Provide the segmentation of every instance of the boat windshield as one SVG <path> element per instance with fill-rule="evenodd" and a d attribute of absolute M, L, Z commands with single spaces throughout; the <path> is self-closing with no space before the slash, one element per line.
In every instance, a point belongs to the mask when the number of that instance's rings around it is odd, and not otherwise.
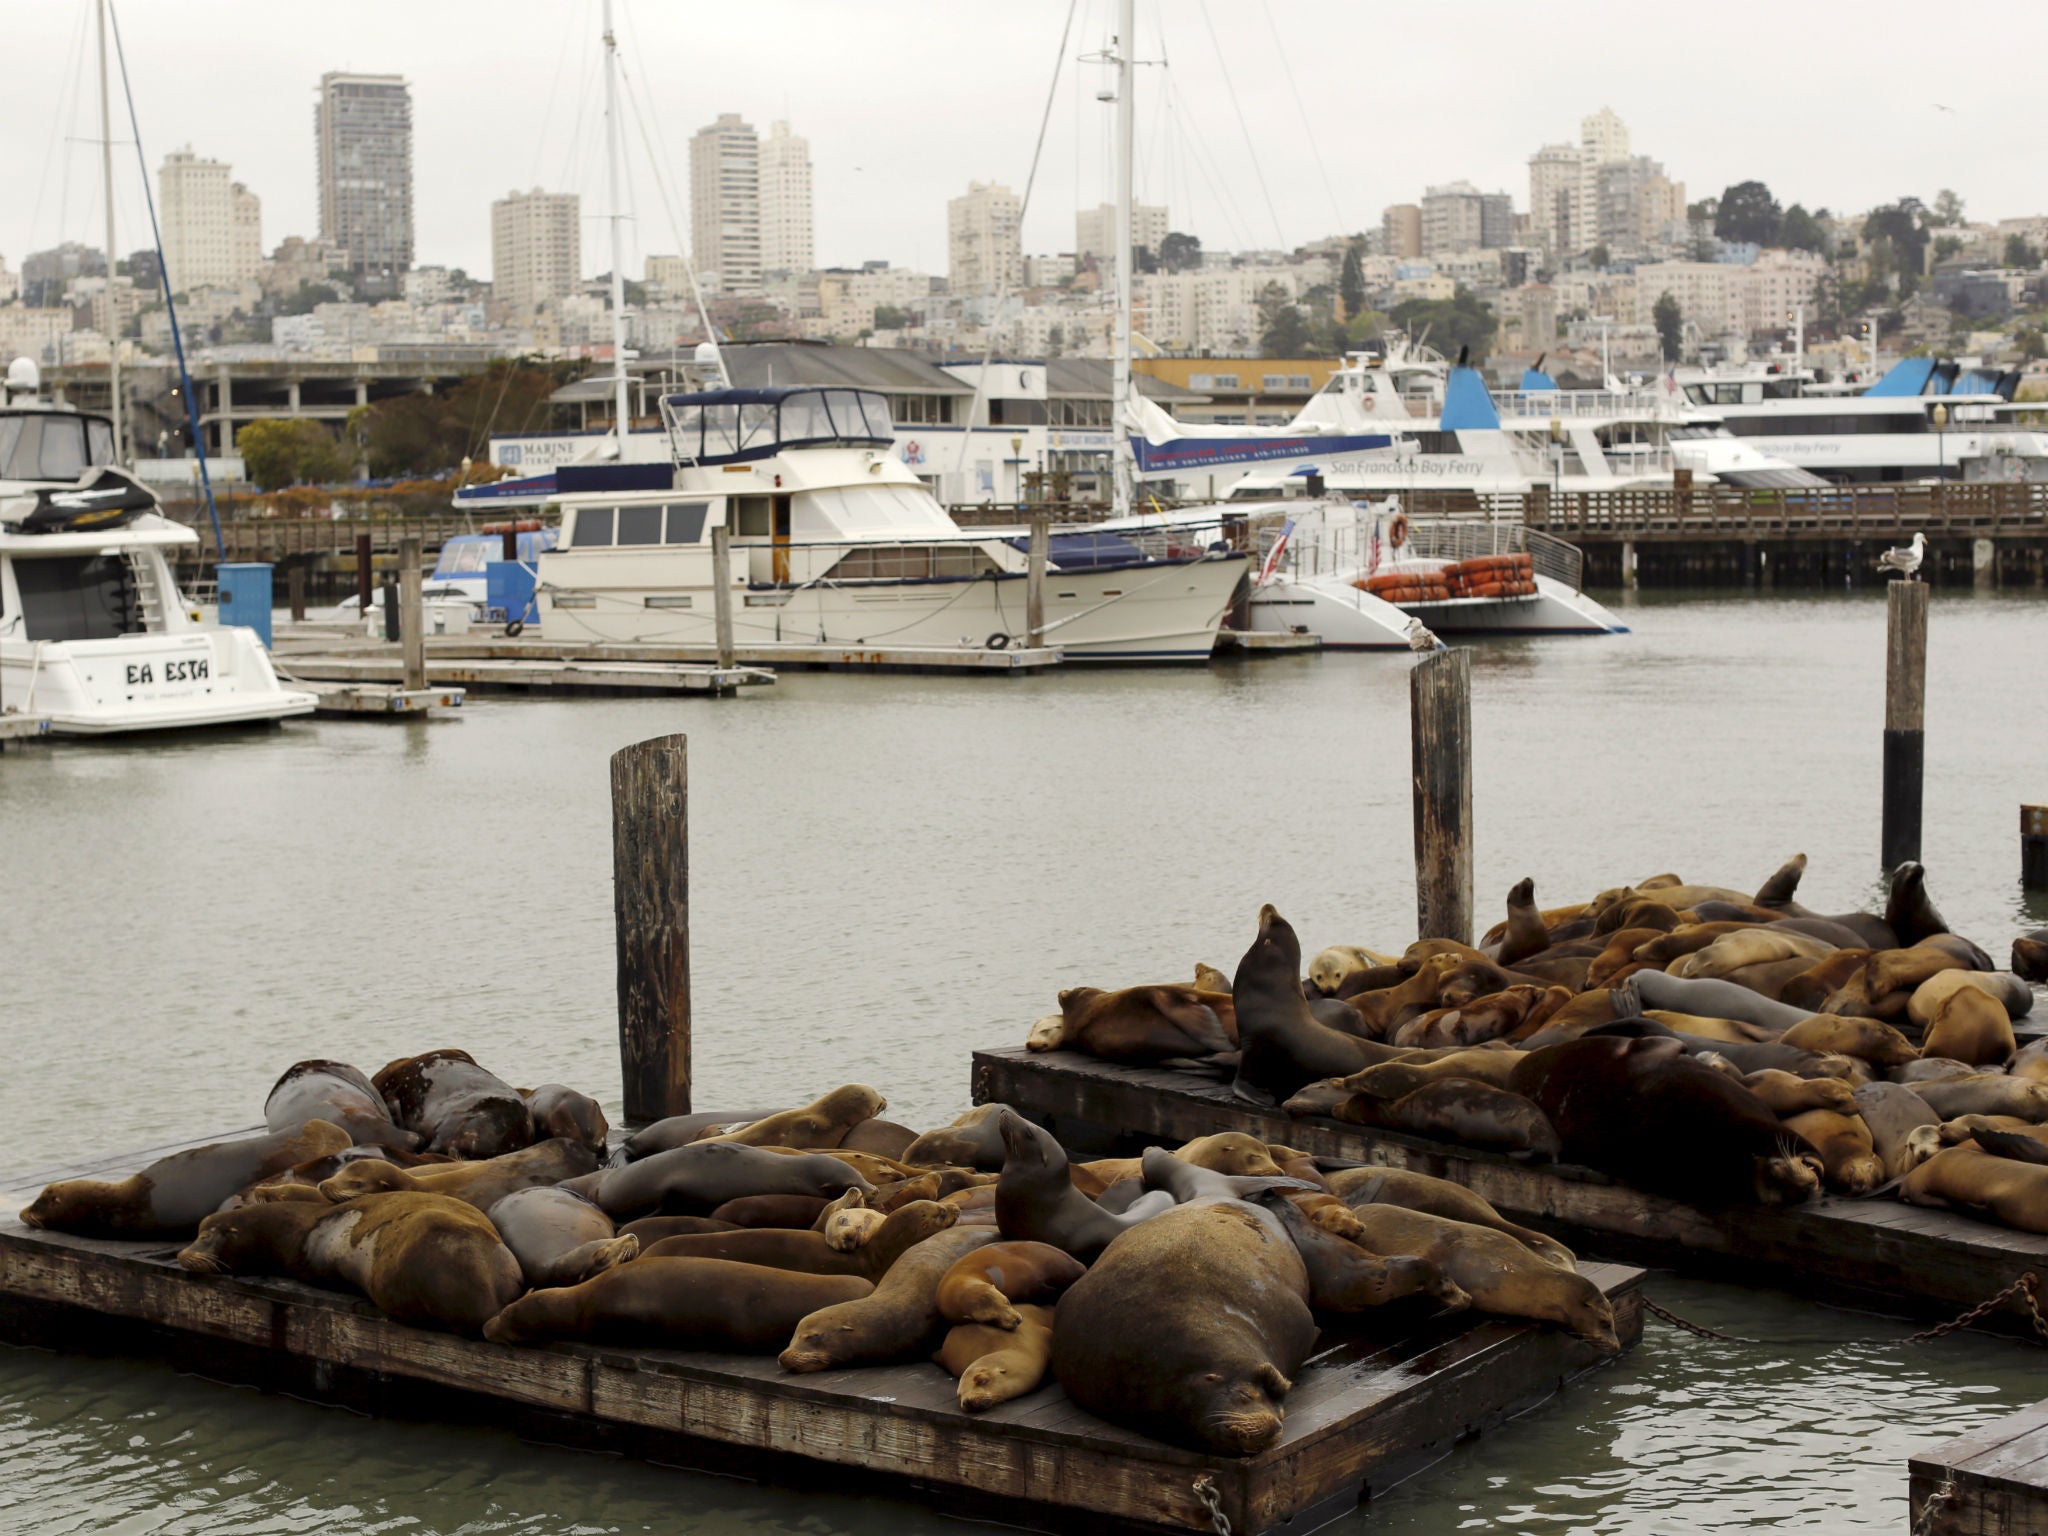
<path fill-rule="evenodd" d="M 878 392 L 850 389 L 782 388 L 736 389 L 665 397 L 662 406 L 676 459 L 685 462 L 731 462 L 765 458 L 794 447 L 843 446 L 885 446 L 893 443 L 893 422 L 886 397 Z"/>
<path fill-rule="evenodd" d="M 115 457 L 111 425 L 103 419 L 64 412 L 20 412 L 0 414 L 0 479 L 74 482 L 90 467 L 113 464 Z"/>

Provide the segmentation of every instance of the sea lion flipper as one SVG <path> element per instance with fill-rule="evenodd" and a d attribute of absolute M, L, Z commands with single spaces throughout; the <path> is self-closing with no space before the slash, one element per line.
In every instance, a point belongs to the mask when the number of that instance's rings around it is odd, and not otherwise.
<path fill-rule="evenodd" d="M 1756 905 L 1766 907 L 1784 906 L 1793 900 L 1807 864 L 1807 856 L 1802 852 L 1787 860 L 1757 891 L 1753 899 Z"/>
<path fill-rule="evenodd" d="M 2048 1144 L 2036 1138 L 2015 1132 L 1986 1129 L 1977 1129 L 1972 1132 L 1973 1139 L 1988 1152 L 2003 1158 L 2037 1164 L 2048 1164 Z"/>

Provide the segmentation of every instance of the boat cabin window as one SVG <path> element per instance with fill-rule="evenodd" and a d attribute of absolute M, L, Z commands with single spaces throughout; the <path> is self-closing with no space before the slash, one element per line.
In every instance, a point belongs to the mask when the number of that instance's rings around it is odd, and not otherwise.
<path fill-rule="evenodd" d="M 735 518 L 735 536 L 739 538 L 769 538 L 772 532 L 772 496 L 740 496 L 734 498 Z"/>
<path fill-rule="evenodd" d="M 762 387 L 666 397 L 663 407 L 676 457 L 685 462 L 758 459 L 801 445 L 886 445 L 893 439 L 893 424 L 886 396 L 871 391 L 798 387 Z"/>
<path fill-rule="evenodd" d="M 0 416 L 0 479 L 76 481 L 88 467 L 115 462 L 111 426 L 101 419 L 61 413 L 25 413 Z"/>
<path fill-rule="evenodd" d="M 710 504 L 703 500 L 677 503 L 646 503 L 607 507 L 581 507 L 574 512 L 572 548 L 576 550 L 698 544 L 702 541 Z"/>
<path fill-rule="evenodd" d="M 127 561 L 119 555 L 92 556 L 19 558 L 12 562 L 21 604 L 27 640 L 56 642 L 108 639 L 142 630 Z"/>

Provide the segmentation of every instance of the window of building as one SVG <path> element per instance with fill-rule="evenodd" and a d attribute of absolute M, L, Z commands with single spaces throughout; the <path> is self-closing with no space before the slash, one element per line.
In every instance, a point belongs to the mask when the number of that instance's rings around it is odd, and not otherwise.
<path fill-rule="evenodd" d="M 1240 388 L 1240 380 L 1238 375 L 1234 373 L 1228 374 L 1218 374 L 1213 376 L 1213 386 L 1217 388 L 1234 390 Z"/>
<path fill-rule="evenodd" d="M 990 426 L 1044 425 L 1047 419 L 1047 402 L 1038 400 L 994 399 L 988 402 Z"/>
<path fill-rule="evenodd" d="M 1306 374 L 1289 374 L 1286 380 L 1286 387 L 1292 390 L 1308 391 L 1312 388 L 1311 376 Z"/>
<path fill-rule="evenodd" d="M 1213 375 L 1204 373 L 1190 374 L 1189 387 L 1195 390 L 1202 390 L 1214 387 L 1215 379 Z"/>
<path fill-rule="evenodd" d="M 1287 387 L 1287 376 L 1279 374 L 1266 374 L 1262 376 L 1261 387 L 1267 390 L 1280 390 Z"/>

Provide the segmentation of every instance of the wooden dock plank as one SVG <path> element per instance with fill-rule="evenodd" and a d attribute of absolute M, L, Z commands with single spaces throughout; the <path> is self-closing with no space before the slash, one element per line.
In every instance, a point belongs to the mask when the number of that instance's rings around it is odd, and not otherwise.
<path fill-rule="evenodd" d="M 1909 1459 L 1909 1504 L 1915 1536 L 2048 1536 L 2048 1401 L 2020 1410 L 1974 1433 L 1918 1453 Z"/>
<path fill-rule="evenodd" d="M 1172 1143 L 1221 1130 L 1240 1130 L 1332 1161 L 1406 1168 L 1463 1183 L 1514 1219 L 1555 1234 L 1587 1253 L 1772 1283 L 1881 1309 L 1948 1316 L 1974 1305 L 2030 1271 L 2048 1282 L 2048 1237 L 2017 1231 L 1953 1212 L 1909 1206 L 1890 1198 L 1857 1201 L 1832 1196 L 1800 1206 L 1707 1211 L 1627 1187 L 1589 1168 L 1528 1162 L 1498 1154 L 1320 1118 L 1300 1119 L 1235 1098 L 1227 1084 L 1186 1072 L 1128 1069 L 1075 1053 L 1002 1049 L 974 1053 L 975 1102 L 1003 1101 L 1050 1128 L 1067 1144 L 1126 1152 L 1149 1140 Z M 2014 1298 L 1994 1318 L 1999 1326 L 2030 1327 L 2024 1299 Z"/>

